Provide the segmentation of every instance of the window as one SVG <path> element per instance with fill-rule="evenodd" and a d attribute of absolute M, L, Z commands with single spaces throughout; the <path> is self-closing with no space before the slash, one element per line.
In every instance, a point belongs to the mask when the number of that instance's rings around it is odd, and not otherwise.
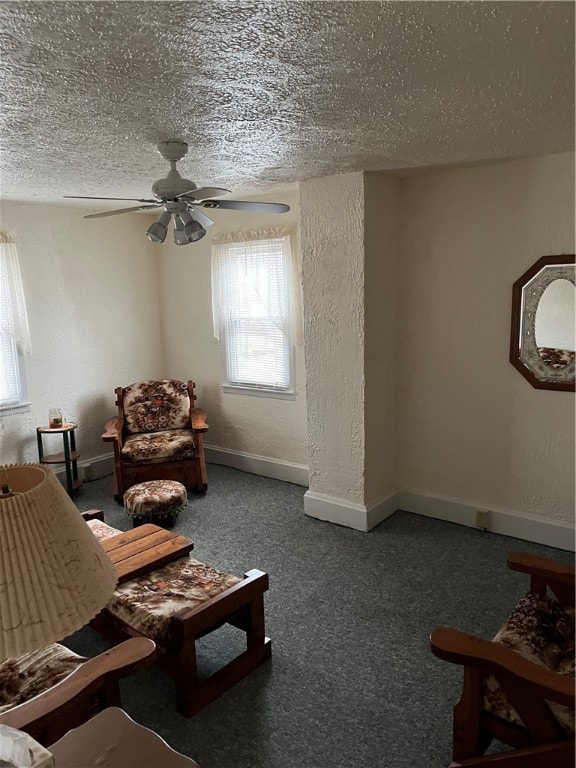
<path fill-rule="evenodd" d="M 293 388 L 293 339 L 292 262 L 289 233 L 279 230 L 273 232 L 257 233 L 252 232 L 245 236 L 236 235 L 212 242 L 212 291 L 214 332 L 217 339 L 223 337 L 226 359 L 227 385 L 260 392 L 290 392 Z"/>
<path fill-rule="evenodd" d="M 24 297 L 15 242 L 12 233 L 0 231 L 0 409 L 11 409 L 25 404 L 27 393 L 23 355 L 30 354 L 30 337 Z"/>

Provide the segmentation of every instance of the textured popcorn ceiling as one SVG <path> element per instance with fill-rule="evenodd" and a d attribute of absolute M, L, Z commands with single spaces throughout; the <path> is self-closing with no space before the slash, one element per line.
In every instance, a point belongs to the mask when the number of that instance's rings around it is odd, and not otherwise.
<path fill-rule="evenodd" d="M 178 170 L 199 185 L 225 186 L 237 193 L 258 192 L 308 178 L 348 171 L 413 167 L 566 151 L 574 146 L 574 4 L 570 2 L 238 2 L 231 0 L 180 2 L 0 2 L 0 74 L 3 105 L 0 116 L 0 195 L 5 198 L 60 202 L 63 194 L 149 197 L 151 184 L 169 169 L 154 147 L 160 139 L 187 140 L 191 148 Z"/>

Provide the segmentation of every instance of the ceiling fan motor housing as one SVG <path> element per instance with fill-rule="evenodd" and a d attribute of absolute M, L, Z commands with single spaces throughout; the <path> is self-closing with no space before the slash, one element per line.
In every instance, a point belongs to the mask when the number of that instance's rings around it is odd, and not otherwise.
<path fill-rule="evenodd" d="M 157 149 L 164 159 L 173 162 L 180 160 L 188 153 L 188 144 L 185 142 L 170 140 L 169 141 L 159 142 L 157 145 Z"/>
<path fill-rule="evenodd" d="M 193 182 L 187 179 L 182 178 L 177 170 L 173 169 L 169 171 L 167 176 L 156 181 L 152 186 L 152 192 L 155 198 L 161 201 L 166 199 L 173 200 L 179 196 L 196 189 L 197 185 Z"/>

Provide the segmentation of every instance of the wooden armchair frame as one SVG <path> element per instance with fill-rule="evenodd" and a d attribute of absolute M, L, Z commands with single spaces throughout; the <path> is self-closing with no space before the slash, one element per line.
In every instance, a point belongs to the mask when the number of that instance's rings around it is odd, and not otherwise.
<path fill-rule="evenodd" d="M 152 663 L 155 653 L 155 643 L 149 639 L 140 638 L 129 640 L 82 663 L 68 676 L 46 691 L 0 715 L 0 722 L 27 733 L 44 746 L 52 744 L 70 730 L 89 720 L 95 713 L 109 706 L 121 706 L 119 679 L 134 673 Z"/>
<path fill-rule="evenodd" d="M 453 712 L 453 758 L 456 765 L 507 765 L 502 754 L 502 763 L 498 763 L 495 756 L 481 758 L 491 741 L 495 738 L 530 755 L 530 762 L 510 763 L 514 765 L 564 768 L 574 766 L 574 738 L 567 736 L 545 701 L 552 701 L 574 710 L 575 704 L 574 679 L 556 673 L 527 659 L 506 646 L 449 628 L 437 628 L 432 632 L 430 640 L 432 650 L 436 657 L 464 666 L 464 675 L 462 695 Z M 549 589 L 560 602 L 574 606 L 575 567 L 538 556 L 524 553 L 510 553 L 507 560 L 509 568 L 530 575 L 530 591 L 545 596 Z M 525 725 L 521 726 L 498 717 L 483 708 L 484 680 L 487 672 L 494 675 L 510 703 L 517 711 Z"/>
<path fill-rule="evenodd" d="M 559 768 L 563 766 L 572 766 L 574 762 L 574 744 L 569 740 L 523 749 L 513 750 L 508 752 L 467 759 L 451 763 L 448 768 Z"/>
<path fill-rule="evenodd" d="M 137 464 L 125 462 L 122 455 L 122 448 L 125 440 L 124 397 L 123 393 L 125 388 L 118 386 L 115 390 L 118 415 L 108 420 L 101 438 L 106 442 L 112 442 L 114 451 L 113 490 L 114 498 L 122 503 L 124 492 L 133 485 L 150 480 L 172 480 L 182 482 L 188 489 L 203 493 L 207 490 L 207 474 L 203 443 L 203 435 L 208 429 L 205 410 L 195 407 L 195 383 L 190 380 L 186 383 L 190 402 L 190 428 L 194 434 L 195 454 L 193 458 L 174 461 L 163 461 Z"/>

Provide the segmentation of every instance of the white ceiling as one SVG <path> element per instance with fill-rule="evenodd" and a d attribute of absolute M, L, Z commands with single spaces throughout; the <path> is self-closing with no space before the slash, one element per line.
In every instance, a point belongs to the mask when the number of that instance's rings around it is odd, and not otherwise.
<path fill-rule="evenodd" d="M 151 183 L 169 169 L 154 147 L 160 139 L 186 140 L 191 148 L 178 170 L 199 185 L 225 186 L 240 194 L 259 193 L 308 178 L 348 171 L 418 167 L 567 151 L 574 148 L 574 2 L 337 2 L 190 0 L 178 2 L 0 2 L 0 195 L 4 198 L 64 203 L 62 194 L 149 198 Z"/>

